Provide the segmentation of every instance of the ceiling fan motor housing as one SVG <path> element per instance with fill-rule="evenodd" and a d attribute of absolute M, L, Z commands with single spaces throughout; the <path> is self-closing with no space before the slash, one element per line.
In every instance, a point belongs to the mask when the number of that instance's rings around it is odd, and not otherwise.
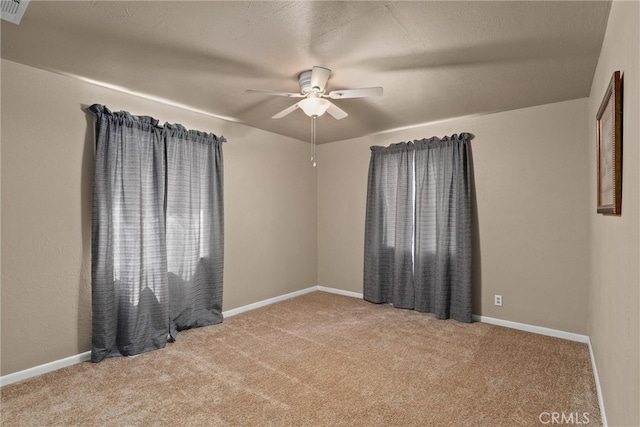
<path fill-rule="evenodd" d="M 311 80 L 312 70 L 308 70 L 301 72 L 299 75 L 299 83 L 301 91 L 301 93 L 306 94 L 307 94 L 312 91 L 313 88 L 311 86 Z M 325 88 L 318 88 L 318 89 L 321 93 L 324 89 Z"/>

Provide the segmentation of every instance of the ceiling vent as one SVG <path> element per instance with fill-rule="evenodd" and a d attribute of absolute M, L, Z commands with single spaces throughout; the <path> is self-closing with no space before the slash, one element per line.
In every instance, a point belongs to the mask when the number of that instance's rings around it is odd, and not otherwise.
<path fill-rule="evenodd" d="M 22 18 L 28 4 L 30 0 L 0 0 L 1 10 L 1 19 L 11 22 L 15 24 L 19 24 Z"/>

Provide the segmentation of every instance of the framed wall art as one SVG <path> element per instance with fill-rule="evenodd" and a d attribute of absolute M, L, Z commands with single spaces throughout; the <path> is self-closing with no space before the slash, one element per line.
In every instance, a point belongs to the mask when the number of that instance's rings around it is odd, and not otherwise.
<path fill-rule="evenodd" d="M 621 180 L 622 154 L 622 87 L 620 71 L 615 71 L 608 86 L 596 117 L 597 129 L 596 133 L 597 153 L 597 212 L 606 215 L 621 215 L 621 208 L 622 184 Z"/>

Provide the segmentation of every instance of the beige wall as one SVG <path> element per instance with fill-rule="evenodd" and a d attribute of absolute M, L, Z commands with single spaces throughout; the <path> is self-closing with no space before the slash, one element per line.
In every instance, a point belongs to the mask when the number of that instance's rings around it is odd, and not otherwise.
<path fill-rule="evenodd" d="M 187 127 L 223 135 L 230 141 L 224 145 L 225 175 L 225 269 L 224 310 L 316 285 L 316 175 L 308 160 L 308 145 L 295 140 L 153 102 L 3 60 L 1 68 L 2 150 L 2 220 L 1 329 L 1 374 L 5 375 L 89 350 L 91 329 L 90 285 L 90 243 L 93 154 L 93 118 L 82 109 L 95 102 L 105 104 L 112 109 L 153 116 L 160 120 L 181 123 Z"/>
<path fill-rule="evenodd" d="M 589 200 L 588 173 L 589 159 L 586 98 L 572 101 L 452 121 L 323 145 L 319 147 L 318 210 L 318 284 L 362 293 L 364 225 L 369 147 L 434 136 L 442 136 L 465 131 L 476 135 L 471 144 L 475 172 L 476 228 L 474 295 L 474 313 L 486 316 L 582 334 L 586 334 L 589 246 L 588 236 Z M 493 294 L 501 294 L 505 303 L 502 307 L 493 306 Z"/>
<path fill-rule="evenodd" d="M 589 294 L 589 330 L 604 398 L 607 418 L 610 426 L 640 426 L 640 352 L 639 348 L 640 334 L 640 206 L 640 151 L 638 147 L 640 140 L 640 112 L 639 103 L 640 89 L 639 66 L 640 50 L 640 3 L 613 1 L 602 50 L 591 89 L 588 118 L 590 134 L 589 139 L 590 162 L 589 185 L 590 193 L 591 283 Z M 623 74 L 623 126 L 622 215 L 618 217 L 596 215 L 596 162 L 595 117 L 612 74 L 617 69 Z"/>

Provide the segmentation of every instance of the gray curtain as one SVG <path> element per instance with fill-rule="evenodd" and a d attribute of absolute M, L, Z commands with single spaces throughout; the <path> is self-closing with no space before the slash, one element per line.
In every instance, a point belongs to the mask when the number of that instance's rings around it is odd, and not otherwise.
<path fill-rule="evenodd" d="M 377 303 L 391 303 L 395 307 L 433 313 L 440 319 L 452 318 L 464 322 L 472 322 L 472 300 L 471 179 L 469 152 L 469 133 L 449 137 L 425 139 L 408 143 L 396 144 L 386 148 L 373 147 L 369 171 L 365 232 L 364 299 Z M 403 168 L 398 167 L 400 151 L 410 163 Z M 398 230 L 403 230 L 398 241 Z M 397 238 L 389 239 L 390 234 Z"/>
<path fill-rule="evenodd" d="M 179 330 L 221 322 L 223 246 L 222 137 L 188 130 L 179 125 L 158 126 L 158 120 L 145 116 L 134 116 L 126 112 L 111 112 L 106 106 L 95 104 L 88 109 L 96 116 L 96 148 L 92 224 L 92 296 L 93 318 L 92 361 L 96 362 L 111 356 L 132 355 L 164 347 L 168 338 L 174 338 Z"/>

